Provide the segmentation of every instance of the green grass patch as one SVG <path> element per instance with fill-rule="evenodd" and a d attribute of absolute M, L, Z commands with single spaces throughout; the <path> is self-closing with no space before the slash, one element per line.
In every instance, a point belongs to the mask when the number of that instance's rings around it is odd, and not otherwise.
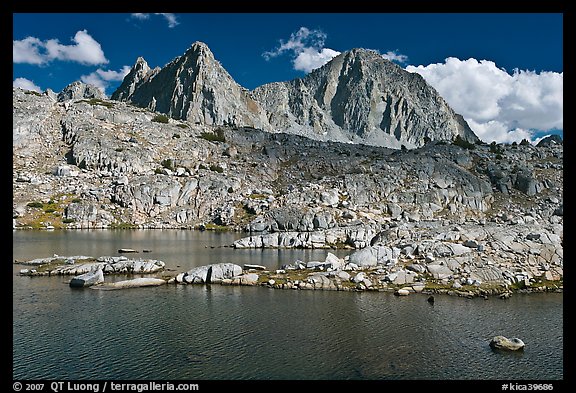
<path fill-rule="evenodd" d="M 113 223 L 109 225 L 109 228 L 112 229 L 122 229 L 120 230 L 129 229 L 136 229 L 139 227 L 138 226 L 132 223 L 126 222 L 119 222 L 117 223 Z"/>
<path fill-rule="evenodd" d="M 113 103 L 104 101 L 100 99 L 96 98 L 94 98 L 87 100 L 81 100 L 76 102 L 83 102 L 93 106 L 96 105 L 103 106 L 107 108 L 111 108 L 115 105 Z"/>
<path fill-rule="evenodd" d="M 175 168 L 174 160 L 170 159 L 164 159 L 163 161 L 162 159 L 161 165 L 165 168 L 169 169 L 169 170 L 173 171 Z"/>
<path fill-rule="evenodd" d="M 224 169 L 217 165 L 214 164 L 210 165 L 210 170 L 219 173 L 223 173 L 224 171 Z"/>
<path fill-rule="evenodd" d="M 231 229 L 230 228 L 226 226 L 220 225 L 213 223 L 208 223 L 197 226 L 199 227 L 196 228 L 202 230 L 215 231 L 228 231 Z"/>
<path fill-rule="evenodd" d="M 248 196 L 249 199 L 257 200 L 266 199 L 268 198 L 268 195 L 264 194 L 253 193 Z"/>
<path fill-rule="evenodd" d="M 222 130 L 217 130 L 213 133 L 207 132 L 202 132 L 199 137 L 200 138 L 208 141 L 215 142 L 225 142 L 225 138 L 224 133 Z"/>
<path fill-rule="evenodd" d="M 151 121 L 161 123 L 166 124 L 170 121 L 169 120 L 168 116 L 161 114 L 160 115 L 156 115 Z"/>
<path fill-rule="evenodd" d="M 24 93 L 28 95 L 42 96 L 42 94 L 38 92 L 30 90 L 24 91 Z"/>
<path fill-rule="evenodd" d="M 45 205 L 41 202 L 33 201 L 35 202 L 29 202 L 27 205 L 27 207 L 36 208 L 43 208 L 44 206 Z"/>

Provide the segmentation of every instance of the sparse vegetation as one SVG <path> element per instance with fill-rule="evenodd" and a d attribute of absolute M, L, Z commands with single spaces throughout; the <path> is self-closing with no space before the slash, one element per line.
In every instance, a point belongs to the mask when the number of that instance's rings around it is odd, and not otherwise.
<path fill-rule="evenodd" d="M 218 231 L 229 231 L 230 229 L 229 227 L 212 223 L 205 223 L 207 224 L 202 224 L 198 225 L 195 229 L 199 230 Z"/>
<path fill-rule="evenodd" d="M 249 199 L 257 200 L 255 199 L 265 199 L 269 196 L 265 194 L 257 194 L 253 193 L 248 196 Z"/>
<path fill-rule="evenodd" d="M 161 163 L 161 165 L 165 168 L 169 169 L 169 170 L 173 171 L 175 168 L 174 160 L 170 159 L 164 159 Z"/>
<path fill-rule="evenodd" d="M 224 169 L 218 165 L 214 164 L 213 164 L 211 165 L 210 166 L 210 170 L 219 173 L 223 173 L 224 171 Z"/>
<path fill-rule="evenodd" d="M 204 132 L 200 134 L 200 138 L 211 142 L 225 142 L 225 138 L 223 132 L 219 133 L 216 133 Z"/>
<path fill-rule="evenodd" d="M 458 135 L 457 135 L 454 140 L 452 144 L 469 150 L 474 150 L 476 146 L 475 145 L 474 143 L 471 143 L 463 139 Z"/>
<path fill-rule="evenodd" d="M 151 121 L 155 122 L 162 123 L 166 124 L 169 123 L 169 119 L 166 115 L 160 114 L 158 115 L 156 115 Z"/>
<path fill-rule="evenodd" d="M 130 223 L 124 222 L 120 222 L 118 223 L 114 223 L 109 225 L 109 228 L 112 229 L 137 229 L 138 227 L 137 225 Z"/>
<path fill-rule="evenodd" d="M 111 108 L 115 105 L 113 103 L 104 101 L 100 99 L 94 98 L 87 100 L 81 100 L 76 102 L 82 102 L 87 103 L 92 106 L 97 105 L 103 106 L 107 108 Z"/>
<path fill-rule="evenodd" d="M 40 202 L 38 202 L 34 201 L 36 202 L 29 202 L 27 205 L 27 207 L 36 208 L 43 208 L 44 206 L 44 204 Z"/>
<path fill-rule="evenodd" d="M 494 141 L 490 143 L 490 152 L 501 156 L 504 152 L 501 146 L 499 145 Z"/>
<path fill-rule="evenodd" d="M 25 94 L 29 95 L 42 96 L 42 94 L 38 92 L 32 90 L 28 90 L 24 92 Z"/>

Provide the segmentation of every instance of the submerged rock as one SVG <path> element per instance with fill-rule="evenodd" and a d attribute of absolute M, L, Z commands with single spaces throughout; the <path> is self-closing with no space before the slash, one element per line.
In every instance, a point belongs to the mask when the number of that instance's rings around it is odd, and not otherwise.
<path fill-rule="evenodd" d="M 490 347 L 497 349 L 502 349 L 506 350 L 515 351 L 520 350 L 524 348 L 525 344 L 521 339 L 517 338 L 513 338 L 509 339 L 503 336 L 495 336 L 490 342 Z"/>

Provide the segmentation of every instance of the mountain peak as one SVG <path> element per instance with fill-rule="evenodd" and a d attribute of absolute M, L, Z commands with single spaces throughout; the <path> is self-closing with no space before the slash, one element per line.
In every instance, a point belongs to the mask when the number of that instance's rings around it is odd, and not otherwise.
<path fill-rule="evenodd" d="M 185 52 L 184 57 L 191 56 L 195 56 L 199 57 L 204 56 L 212 58 L 214 58 L 214 56 L 212 52 L 206 43 L 200 41 L 196 41 L 191 45 L 189 49 Z"/>
<path fill-rule="evenodd" d="M 420 75 L 410 73 L 372 49 L 355 48 L 340 54 L 324 65 L 301 78 L 292 81 L 267 84 L 249 92 L 238 84 L 215 58 L 212 52 L 204 42 L 196 41 L 182 54 L 160 69 L 151 70 L 141 57 L 111 98 L 125 101 L 163 113 L 177 119 L 184 119 L 199 124 L 249 126 L 272 132 L 294 133 L 314 139 L 362 143 L 396 148 L 421 146 L 428 140 L 452 141 L 457 135 L 471 143 L 479 140 L 462 118 L 455 113 L 442 98 Z"/>
<path fill-rule="evenodd" d="M 143 107 L 166 114 L 174 118 L 187 120 L 198 124 L 237 125 L 242 125 L 260 128 L 268 128 L 265 112 L 260 107 L 250 96 L 249 92 L 237 83 L 214 57 L 213 53 L 205 43 L 196 40 L 184 54 L 175 58 L 161 69 L 147 74 L 142 77 L 131 78 L 132 71 L 125 79 L 122 85 L 113 95 L 113 99 L 128 101 L 137 106 Z"/>

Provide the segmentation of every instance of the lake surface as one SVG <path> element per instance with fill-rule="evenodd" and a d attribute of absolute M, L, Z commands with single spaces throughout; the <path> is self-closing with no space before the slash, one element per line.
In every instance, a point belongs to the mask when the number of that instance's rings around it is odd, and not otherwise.
<path fill-rule="evenodd" d="M 282 290 L 254 287 L 172 285 L 112 291 L 70 288 L 66 283 L 71 277 L 20 277 L 17 273 L 24 266 L 15 264 L 13 268 L 13 379 L 212 380 L 545 380 L 564 379 L 563 358 L 563 294 L 516 294 L 509 299 L 470 299 L 437 295 L 434 305 L 427 303 L 425 294 L 397 297 L 390 293 Z M 324 260 L 328 250 L 237 250 L 225 247 L 244 234 L 170 230 L 98 231 L 13 231 L 13 261 L 60 255 L 117 255 L 118 248 L 149 249 L 150 253 L 131 254 L 127 256 L 158 259 L 180 272 L 195 266 L 223 262 L 262 264 L 273 269 L 296 260 Z M 494 335 L 521 338 L 527 345 L 521 353 L 496 352 L 487 345 Z M 342 257 L 351 251 L 339 250 L 336 254 Z"/>

